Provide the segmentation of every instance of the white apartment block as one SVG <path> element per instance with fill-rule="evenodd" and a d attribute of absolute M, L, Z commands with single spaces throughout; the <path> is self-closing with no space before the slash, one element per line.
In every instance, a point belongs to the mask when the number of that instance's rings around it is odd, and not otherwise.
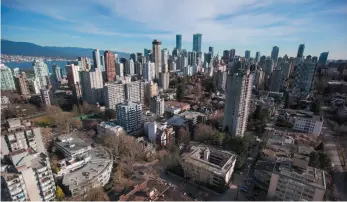
<path fill-rule="evenodd" d="M 153 63 L 149 61 L 143 64 L 143 77 L 145 81 L 152 81 L 155 75 L 155 67 L 154 63 Z"/>
<path fill-rule="evenodd" d="M 66 65 L 67 78 L 69 86 L 73 87 L 75 84 L 80 83 L 80 78 L 79 71 L 80 67 L 76 65 L 72 64 L 68 64 L 70 65 Z"/>
<path fill-rule="evenodd" d="M 116 107 L 116 111 L 117 123 L 121 126 L 128 132 L 135 131 L 140 128 L 142 127 L 142 108 L 141 104 L 135 103 L 128 101 L 127 102 L 120 104 L 119 103 Z"/>
<path fill-rule="evenodd" d="M 286 168 L 279 169 L 272 173 L 271 177 L 267 196 L 268 200 L 285 201 L 297 201 L 301 200 L 308 201 L 323 201 L 326 189 L 325 172 L 322 170 L 311 167 L 309 167 L 305 170 L 298 170 L 294 168 L 290 169 Z"/>
<path fill-rule="evenodd" d="M 51 107 L 50 91 L 51 90 L 46 89 L 42 89 L 40 90 L 42 102 L 44 103 L 46 107 Z"/>
<path fill-rule="evenodd" d="M 32 64 L 34 70 L 35 76 L 38 82 L 38 85 L 39 89 L 46 88 L 48 83 L 47 82 L 47 77 L 49 77 L 49 73 L 48 66 L 44 63 L 42 59 L 35 59 L 33 63 Z"/>
<path fill-rule="evenodd" d="M 230 180 L 233 173 L 237 155 L 227 151 L 221 150 L 216 149 L 212 147 L 201 144 L 197 146 L 191 146 L 190 152 L 185 154 L 182 158 L 181 164 L 183 168 L 185 177 L 189 177 L 195 181 L 209 184 L 213 186 L 218 186 L 227 184 Z"/>
<path fill-rule="evenodd" d="M 159 74 L 159 85 L 163 90 L 167 90 L 169 87 L 170 76 L 168 72 L 163 72 Z"/>
<path fill-rule="evenodd" d="M 90 104 L 96 104 L 97 102 L 102 103 L 103 101 L 103 82 L 102 73 L 100 68 L 95 68 L 95 69 L 88 71 L 90 72 L 84 71 L 80 72 L 80 75 L 83 99 L 89 103 Z"/>
<path fill-rule="evenodd" d="M 128 75 L 133 75 L 135 74 L 135 70 L 134 61 L 131 59 L 130 59 L 126 61 L 125 66 L 125 74 Z"/>
<path fill-rule="evenodd" d="M 125 83 L 124 88 L 125 86 L 125 100 L 127 100 L 133 102 L 140 103 L 144 103 L 144 99 L 145 83 L 141 81 L 133 81 L 135 82 L 131 82 Z"/>
<path fill-rule="evenodd" d="M 319 116 L 297 116 L 296 118 L 295 116 L 295 120 L 294 124 L 293 129 L 309 133 L 311 133 L 315 136 L 319 136 L 320 135 L 323 124 L 323 118 Z"/>
<path fill-rule="evenodd" d="M 228 129 L 229 134 L 233 136 L 243 136 L 244 132 L 246 131 L 249 112 L 249 106 L 251 95 L 253 76 L 249 69 L 245 69 L 244 64 L 238 62 L 229 73 L 227 77 L 226 97 L 225 104 L 224 120 L 223 124 L 224 129 Z"/>
<path fill-rule="evenodd" d="M 115 109 L 117 104 L 122 103 L 125 101 L 125 93 L 124 84 L 122 83 L 106 83 L 104 87 L 104 91 L 105 105 L 106 107 L 111 109 Z"/>

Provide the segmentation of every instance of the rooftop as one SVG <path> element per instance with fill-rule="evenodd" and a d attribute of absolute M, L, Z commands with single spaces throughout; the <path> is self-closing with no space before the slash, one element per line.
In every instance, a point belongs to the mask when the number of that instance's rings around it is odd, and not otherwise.
<path fill-rule="evenodd" d="M 181 108 L 186 107 L 191 105 L 188 103 L 181 102 L 170 100 L 169 100 L 165 102 L 165 106 L 168 107 L 177 107 Z"/>
<path fill-rule="evenodd" d="M 200 144 L 201 145 L 191 146 L 190 148 L 190 152 L 185 154 L 183 157 L 183 161 L 188 162 L 212 171 L 218 174 L 224 173 L 228 172 L 231 167 L 233 163 L 236 159 L 237 155 L 231 152 L 217 149 L 211 146 Z"/>
<path fill-rule="evenodd" d="M 70 153 L 73 153 L 82 149 L 84 149 L 91 146 L 90 145 L 90 144 L 77 137 L 72 137 L 72 135 L 71 134 L 67 135 L 62 135 L 57 138 L 58 141 L 53 142 L 58 146 L 58 149 L 64 150 Z"/>
<path fill-rule="evenodd" d="M 183 192 L 177 188 L 169 185 L 165 182 L 154 179 L 149 179 L 140 184 L 135 186 L 133 190 L 127 194 L 126 195 L 122 195 L 119 199 L 119 201 L 150 201 L 148 200 L 155 201 L 193 201 L 193 199 L 189 197 Z"/>
<path fill-rule="evenodd" d="M 104 148 L 100 147 L 93 147 L 90 153 L 90 158 L 91 158 L 86 165 L 85 165 L 81 168 L 70 173 L 64 175 L 62 183 L 66 186 L 73 185 L 78 186 L 76 185 L 81 185 L 84 183 L 88 183 L 90 179 L 91 180 L 92 180 L 105 170 L 112 162 L 112 156 L 110 152 Z"/>

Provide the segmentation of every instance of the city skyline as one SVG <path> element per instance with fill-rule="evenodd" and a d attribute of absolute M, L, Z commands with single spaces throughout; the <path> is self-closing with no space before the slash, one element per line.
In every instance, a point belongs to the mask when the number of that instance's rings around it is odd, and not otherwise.
<path fill-rule="evenodd" d="M 347 59 L 344 49 L 346 45 L 346 24 L 343 20 L 347 14 L 347 4 L 342 1 L 329 2 L 325 1 L 316 2 L 311 0 L 274 2 L 270 1 L 256 2 L 251 0 L 236 2 L 223 1 L 209 2 L 177 2 L 165 3 L 153 1 L 145 4 L 140 1 L 114 1 L 86 2 L 82 8 L 78 2 L 51 1 L 49 5 L 37 0 L 29 3 L 22 1 L 10 1 L 4 0 L 2 6 L 2 37 L 9 40 L 33 42 L 40 45 L 59 46 L 68 46 L 117 50 L 132 53 L 151 47 L 151 43 L 155 38 L 163 42 L 162 47 L 172 51 L 176 43 L 175 39 L 176 34 L 182 35 L 182 48 L 190 51 L 193 47 L 193 34 L 202 33 L 202 52 L 208 52 L 208 46 L 214 47 L 215 53 L 222 54 L 222 50 L 236 49 L 236 55 L 243 56 L 245 50 L 251 50 L 251 58 L 258 51 L 265 55 L 271 55 L 271 50 L 274 45 L 280 48 L 279 57 L 286 55 L 296 57 L 299 44 L 305 44 L 305 55 L 319 56 L 323 52 L 329 52 L 329 59 Z M 195 13 L 190 11 L 197 8 L 203 12 Z M 173 9 L 167 14 L 167 7 Z M 93 15 L 87 15 L 91 11 L 95 11 Z M 131 13 L 129 9 L 137 11 Z"/>

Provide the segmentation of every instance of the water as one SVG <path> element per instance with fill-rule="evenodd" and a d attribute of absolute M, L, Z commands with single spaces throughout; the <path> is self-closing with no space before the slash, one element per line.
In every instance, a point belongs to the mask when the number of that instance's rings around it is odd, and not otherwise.
<path fill-rule="evenodd" d="M 32 68 L 32 62 L 5 62 L 4 64 L 10 68 L 12 69 L 17 67 L 24 70 L 24 69 L 28 69 Z M 66 64 L 67 66 L 67 61 L 44 61 L 47 65 L 50 73 L 53 73 L 53 65 L 58 65 L 62 69 L 64 74 L 66 75 L 65 66 Z"/>

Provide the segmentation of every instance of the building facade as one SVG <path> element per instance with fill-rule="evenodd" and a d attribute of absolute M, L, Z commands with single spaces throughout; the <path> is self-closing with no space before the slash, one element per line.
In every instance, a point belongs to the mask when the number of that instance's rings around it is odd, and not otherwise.
<path fill-rule="evenodd" d="M 79 66 L 72 64 L 68 64 L 70 65 L 66 65 L 67 78 L 69 86 L 70 86 L 72 89 L 75 84 L 80 83 Z"/>
<path fill-rule="evenodd" d="M 154 40 L 152 43 L 152 50 L 153 58 L 152 62 L 154 62 L 155 68 L 155 78 L 159 79 L 159 73 L 161 73 L 162 67 L 162 63 L 161 58 L 162 60 L 161 53 L 161 42 L 158 40 Z"/>
<path fill-rule="evenodd" d="M 49 71 L 47 66 L 43 61 L 42 59 L 35 59 L 32 64 L 34 70 L 35 76 L 38 82 L 38 85 L 39 89 L 46 88 L 48 84 L 47 81 L 47 77 L 49 77 Z"/>
<path fill-rule="evenodd" d="M 162 116 L 164 114 L 165 108 L 165 103 L 163 98 L 160 98 L 160 96 L 156 96 L 151 98 L 150 106 L 150 110 L 151 112 L 160 116 Z"/>
<path fill-rule="evenodd" d="M 1 65 L 1 90 L 14 90 L 16 89 L 13 75 L 11 69 L 6 66 L 2 64 Z"/>
<path fill-rule="evenodd" d="M 108 50 L 104 52 L 105 65 L 106 77 L 106 81 L 114 81 L 116 78 L 116 61 L 115 54 L 111 51 Z"/>
<path fill-rule="evenodd" d="M 127 101 L 127 102 L 119 104 L 116 107 L 116 111 L 117 123 L 121 126 L 128 132 L 136 131 L 137 130 L 142 127 L 142 108 L 141 104 L 131 102 Z"/>
<path fill-rule="evenodd" d="M 202 34 L 196 33 L 198 34 L 194 34 L 193 37 L 193 51 L 198 52 L 196 53 L 201 52 L 202 36 Z"/>
<path fill-rule="evenodd" d="M 81 80 L 80 79 L 82 90 L 82 98 L 90 104 L 96 104 L 97 102 L 102 103 L 103 101 L 103 81 L 101 69 L 95 68 L 95 69 L 88 71 L 90 72 L 84 71 L 80 72 L 80 76 Z"/>
<path fill-rule="evenodd" d="M 239 62 L 234 65 L 233 70 L 230 71 L 227 78 L 227 83 L 226 96 L 225 107 L 224 124 L 223 122 L 224 129 L 227 129 L 230 135 L 235 136 L 243 136 L 244 132 L 246 131 L 249 112 L 249 106 L 251 95 L 253 76 L 248 67 L 245 67 L 244 63 Z"/>

